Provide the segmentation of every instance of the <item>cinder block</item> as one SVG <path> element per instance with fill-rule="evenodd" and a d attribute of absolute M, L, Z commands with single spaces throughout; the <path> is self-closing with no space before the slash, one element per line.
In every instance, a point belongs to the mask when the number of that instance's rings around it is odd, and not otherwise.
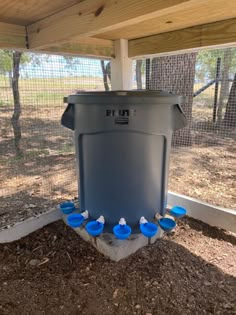
<path fill-rule="evenodd" d="M 134 253 L 139 249 L 150 244 L 153 244 L 157 239 L 162 237 L 164 233 L 159 227 L 158 232 L 154 237 L 149 239 L 140 233 L 136 234 L 132 234 L 127 240 L 119 240 L 111 233 L 104 233 L 97 237 L 93 237 L 89 235 L 85 229 L 85 224 L 78 228 L 74 228 L 74 230 L 82 239 L 91 244 L 101 253 L 109 258 L 114 261 L 118 261 L 125 258 Z M 63 215 L 63 221 L 67 224 L 67 215 Z"/>

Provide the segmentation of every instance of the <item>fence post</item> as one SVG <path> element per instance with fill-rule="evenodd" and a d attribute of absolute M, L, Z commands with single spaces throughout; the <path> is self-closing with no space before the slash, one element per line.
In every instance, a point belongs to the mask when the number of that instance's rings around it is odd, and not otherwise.
<path fill-rule="evenodd" d="M 146 76 L 146 87 L 145 87 L 147 90 L 150 89 L 150 59 L 148 59 L 150 58 L 146 59 L 146 70 L 145 68 L 146 72 L 145 70 Z"/>
<path fill-rule="evenodd" d="M 213 109 L 213 121 L 215 124 L 216 118 L 217 105 L 218 99 L 218 94 L 219 86 L 220 74 L 221 60 L 222 59 L 218 57 L 217 59 L 216 68 L 215 86 L 214 100 Z"/>

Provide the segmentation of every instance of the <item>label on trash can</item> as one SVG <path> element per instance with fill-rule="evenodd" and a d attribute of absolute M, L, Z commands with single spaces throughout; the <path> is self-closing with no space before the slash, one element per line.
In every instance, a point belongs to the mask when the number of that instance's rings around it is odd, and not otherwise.
<path fill-rule="evenodd" d="M 111 117 L 126 117 L 135 116 L 136 114 L 136 110 L 124 109 L 107 109 L 106 112 L 106 116 Z"/>

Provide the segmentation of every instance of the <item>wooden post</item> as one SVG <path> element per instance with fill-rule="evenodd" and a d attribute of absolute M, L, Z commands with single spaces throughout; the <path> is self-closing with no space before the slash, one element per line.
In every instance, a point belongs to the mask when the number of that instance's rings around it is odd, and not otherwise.
<path fill-rule="evenodd" d="M 216 118 L 217 107 L 218 97 L 219 84 L 220 76 L 221 59 L 222 58 L 217 58 L 216 72 L 215 83 L 215 90 L 214 97 L 213 114 L 213 121 L 215 124 Z"/>
<path fill-rule="evenodd" d="M 14 102 L 14 109 L 13 114 L 11 120 L 13 129 L 14 137 L 14 143 L 17 157 L 18 156 L 22 156 L 22 152 L 20 144 L 21 140 L 21 127 L 20 120 L 21 110 L 21 106 L 19 88 L 20 65 L 21 55 L 22 57 L 22 52 L 16 51 L 14 51 L 12 55 L 13 61 L 13 71 L 12 86 L 12 90 Z"/>
<path fill-rule="evenodd" d="M 115 41 L 115 58 L 111 60 L 111 84 L 112 90 L 128 90 L 132 89 L 132 59 L 128 58 L 128 41 L 124 39 L 120 39 Z"/>
<path fill-rule="evenodd" d="M 146 59 L 146 89 L 149 90 L 150 88 L 150 59 L 148 59 L 150 58 Z"/>

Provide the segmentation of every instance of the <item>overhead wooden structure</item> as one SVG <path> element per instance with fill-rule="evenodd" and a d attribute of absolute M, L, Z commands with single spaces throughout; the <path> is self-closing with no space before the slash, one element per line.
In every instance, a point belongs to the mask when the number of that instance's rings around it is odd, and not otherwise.
<path fill-rule="evenodd" d="M 15 48 L 27 50 L 42 51 L 108 58 L 115 57 L 114 41 L 118 39 L 128 39 L 128 57 L 134 57 L 206 47 L 236 44 L 236 2 L 231 0 L 106 0 L 56 0 L 52 1 L 44 0 L 0 0 L 0 48 Z"/>

